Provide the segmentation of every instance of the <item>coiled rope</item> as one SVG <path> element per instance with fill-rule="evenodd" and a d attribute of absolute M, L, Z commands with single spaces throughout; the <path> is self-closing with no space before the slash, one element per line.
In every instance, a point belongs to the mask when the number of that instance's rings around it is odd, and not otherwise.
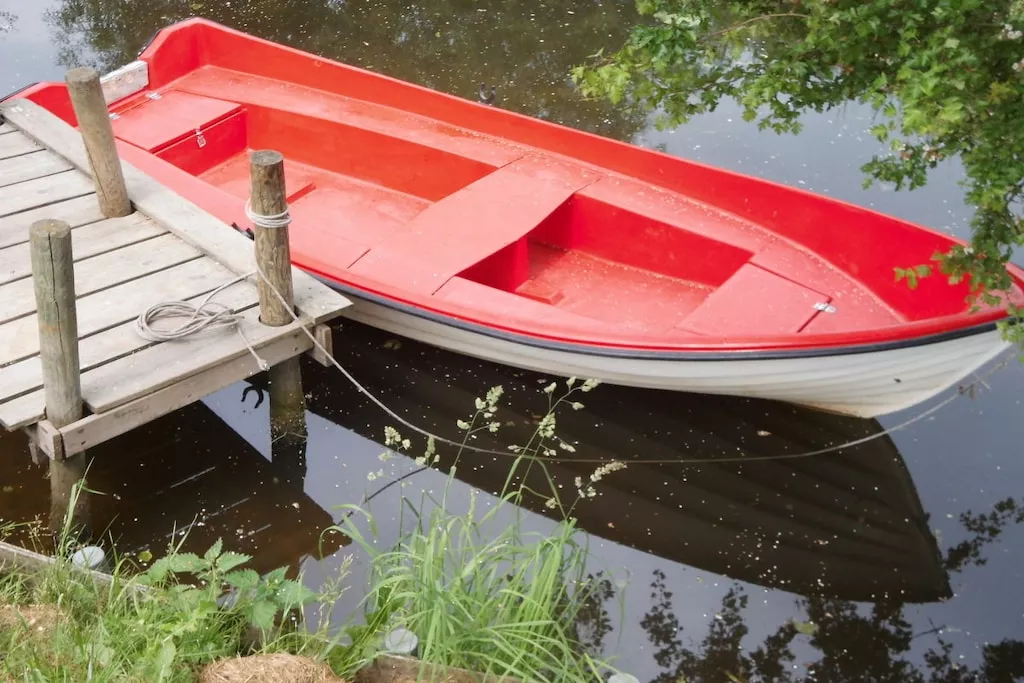
<path fill-rule="evenodd" d="M 206 330 L 221 328 L 233 328 L 239 335 L 249 352 L 256 360 L 261 370 L 266 370 L 270 367 L 268 362 L 259 356 L 242 330 L 240 323 L 242 318 L 225 305 L 212 300 L 216 295 L 256 274 L 255 271 L 236 278 L 220 286 L 208 294 L 198 305 L 185 301 L 178 300 L 162 302 L 152 305 L 140 314 L 136 320 L 135 326 L 138 334 L 145 339 L 156 342 L 180 340 Z M 154 326 L 155 322 L 173 318 L 186 318 L 185 322 L 172 328 Z"/>
<path fill-rule="evenodd" d="M 150 341 L 161 342 L 180 340 L 207 330 L 222 328 L 232 328 L 236 330 L 249 352 L 256 360 L 261 370 L 267 370 L 270 364 L 258 355 L 242 330 L 240 325 L 242 318 L 225 305 L 212 301 L 214 297 L 229 287 L 244 281 L 258 272 L 254 271 L 237 277 L 212 291 L 197 305 L 186 301 L 169 301 L 157 303 L 143 311 L 136 320 L 136 331 L 142 337 Z M 257 226 L 269 229 L 280 229 L 288 226 L 291 221 L 288 207 L 278 214 L 264 215 L 255 213 L 251 206 L 251 200 L 247 200 L 244 208 L 246 216 Z M 153 326 L 156 321 L 185 317 L 186 321 L 172 328 Z M 264 276 L 263 280 L 270 284 Z"/>

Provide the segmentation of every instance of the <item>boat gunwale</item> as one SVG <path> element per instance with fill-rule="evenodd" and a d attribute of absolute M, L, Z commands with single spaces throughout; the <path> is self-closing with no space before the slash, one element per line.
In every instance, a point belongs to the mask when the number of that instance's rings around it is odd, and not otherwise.
<path fill-rule="evenodd" d="M 310 275 L 343 294 L 354 299 L 361 299 L 403 313 L 441 324 L 508 342 L 546 350 L 580 354 L 598 357 L 668 362 L 691 361 L 748 361 L 794 359 L 868 354 L 926 346 L 988 333 L 997 329 L 1000 322 L 1013 320 L 1005 318 L 939 332 L 892 340 L 811 347 L 766 349 L 762 348 L 739 347 L 727 350 L 673 349 L 660 349 L 614 345 L 591 344 L 547 338 L 509 330 L 440 313 L 343 283 L 308 270 Z"/>

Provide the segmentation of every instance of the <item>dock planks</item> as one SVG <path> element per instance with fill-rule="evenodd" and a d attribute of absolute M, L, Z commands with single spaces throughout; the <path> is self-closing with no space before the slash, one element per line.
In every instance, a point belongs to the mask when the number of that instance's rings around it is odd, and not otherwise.
<path fill-rule="evenodd" d="M 293 268 L 299 322 L 277 328 L 260 324 L 252 241 L 126 163 L 123 168 L 135 212 L 123 218 L 105 219 L 100 211 L 85 149 L 76 130 L 30 102 L 0 102 L 0 223 L 0 424 L 8 429 L 33 428 L 36 436 L 56 433 L 62 442 L 52 441 L 48 453 L 73 454 L 179 408 L 261 370 L 245 341 L 270 365 L 311 350 L 312 344 L 305 330 L 340 313 L 350 302 L 309 276 Z M 30 224 L 41 219 L 59 219 L 71 224 L 82 388 L 82 396 L 90 415 L 58 431 L 46 424 L 38 325 L 28 239 Z M 245 339 L 234 329 L 214 329 L 174 342 L 154 342 L 139 335 L 135 319 L 152 304 L 179 299 L 199 304 L 220 287 L 234 281 L 213 299 L 237 314 Z"/>
<path fill-rule="evenodd" d="M 24 181 L 34 179 L 61 172 L 70 170 L 74 167 L 65 160 L 44 150 L 10 158 L 0 161 L 0 187 L 2 187 Z"/>
<path fill-rule="evenodd" d="M 0 136 L 0 160 L 19 156 L 44 149 L 44 148 L 28 137 L 19 132 L 14 132 Z"/>
<path fill-rule="evenodd" d="M 61 220 L 69 223 L 72 228 L 80 227 L 103 219 L 94 192 L 71 199 L 43 205 L 36 208 L 0 218 L 0 249 L 16 244 L 27 243 L 29 239 L 29 231 L 27 226 L 38 220 L 45 219 Z"/>

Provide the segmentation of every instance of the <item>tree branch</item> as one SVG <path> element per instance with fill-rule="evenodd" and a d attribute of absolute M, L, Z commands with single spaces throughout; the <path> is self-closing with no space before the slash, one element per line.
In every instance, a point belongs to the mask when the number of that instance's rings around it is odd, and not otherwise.
<path fill-rule="evenodd" d="M 704 41 L 739 29 L 751 24 L 771 19 L 787 17 L 810 18 L 809 14 L 790 12 L 784 12 L 782 13 L 773 13 L 756 16 L 720 30 L 709 33 L 704 37 Z"/>

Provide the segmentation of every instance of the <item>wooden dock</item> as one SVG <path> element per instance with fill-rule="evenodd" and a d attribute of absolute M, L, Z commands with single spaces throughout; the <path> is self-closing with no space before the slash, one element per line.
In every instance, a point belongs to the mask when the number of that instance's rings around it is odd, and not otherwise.
<path fill-rule="evenodd" d="M 274 327 L 261 324 L 253 241 L 128 164 L 121 164 L 132 212 L 125 217 L 104 218 L 82 134 L 52 114 L 25 99 L 0 103 L 0 425 L 9 430 L 28 429 L 41 450 L 55 460 L 67 458 L 259 372 L 261 367 L 235 329 L 211 329 L 182 340 L 153 342 L 138 333 L 135 319 L 152 304 L 175 300 L 199 303 L 211 292 L 241 275 L 250 276 L 222 291 L 213 299 L 241 316 L 239 328 L 260 358 L 273 365 L 311 350 L 314 345 L 303 328 L 325 334 L 324 322 L 337 316 L 350 302 L 300 270 L 292 268 L 295 309 L 301 321 Z M 85 417 L 58 428 L 48 421 L 29 239 L 30 225 L 45 218 L 64 221 L 71 225 L 81 386 Z"/>

